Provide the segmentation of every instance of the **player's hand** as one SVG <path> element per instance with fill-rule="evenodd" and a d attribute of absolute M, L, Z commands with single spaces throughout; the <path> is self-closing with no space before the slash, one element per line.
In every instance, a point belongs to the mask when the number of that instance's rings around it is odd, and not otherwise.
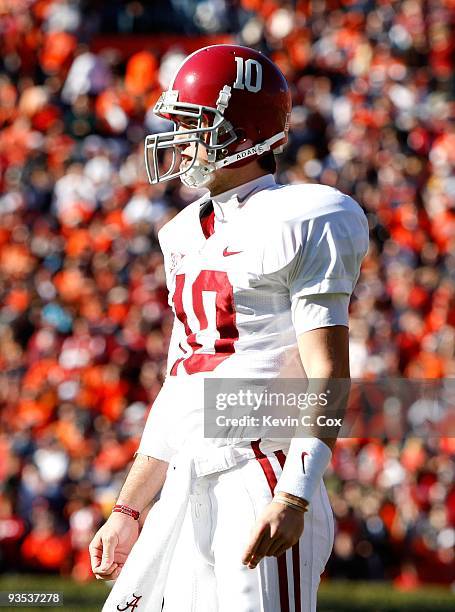
<path fill-rule="evenodd" d="M 267 556 L 273 556 L 277 557 L 298 542 L 304 527 L 304 514 L 283 504 L 275 502 L 271 502 L 266 508 L 256 525 L 252 536 L 248 546 L 242 559 L 243 564 L 247 565 L 250 569 L 254 569 L 262 559 Z"/>
<path fill-rule="evenodd" d="M 98 531 L 90 543 L 89 548 L 92 570 L 97 579 L 106 580 L 115 580 L 119 575 L 128 555 L 138 538 L 139 532 L 139 523 L 131 517 L 121 513 L 113 513 L 102 527 Z"/>

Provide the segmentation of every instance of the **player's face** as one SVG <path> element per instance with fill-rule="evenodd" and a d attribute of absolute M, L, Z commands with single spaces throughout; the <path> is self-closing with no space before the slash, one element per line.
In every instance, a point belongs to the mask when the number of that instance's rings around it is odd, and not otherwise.
<path fill-rule="evenodd" d="M 194 157 L 196 149 L 196 143 L 187 143 L 179 147 L 181 154 L 180 170 L 181 170 L 190 165 Z M 189 119 L 190 118 L 178 117 L 178 126 L 177 133 L 182 132 L 182 138 L 184 137 L 185 131 L 199 127 L 198 126 L 198 121 Z M 196 158 L 199 162 L 207 162 L 207 156 L 205 147 L 199 145 Z M 205 127 L 203 123 L 203 127 Z"/>
<path fill-rule="evenodd" d="M 196 163 L 206 164 L 208 160 L 206 147 L 200 145 L 197 147 L 196 143 L 183 144 L 180 150 L 181 156 L 180 171 L 190 166 L 196 152 Z M 232 172 L 227 169 L 218 169 L 211 173 L 205 187 L 209 189 L 212 195 L 215 195 L 231 188 Z M 181 131 L 182 133 L 186 130 L 197 127 L 197 121 L 193 122 L 189 119 L 183 117 L 179 119 L 177 132 Z"/>

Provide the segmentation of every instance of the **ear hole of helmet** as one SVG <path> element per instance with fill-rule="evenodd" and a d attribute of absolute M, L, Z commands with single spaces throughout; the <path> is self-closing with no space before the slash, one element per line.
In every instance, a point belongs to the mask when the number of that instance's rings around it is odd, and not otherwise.
<path fill-rule="evenodd" d="M 241 128 L 237 128 L 234 130 L 237 137 L 237 140 L 238 144 L 243 144 L 248 140 L 247 135 L 245 130 Z"/>

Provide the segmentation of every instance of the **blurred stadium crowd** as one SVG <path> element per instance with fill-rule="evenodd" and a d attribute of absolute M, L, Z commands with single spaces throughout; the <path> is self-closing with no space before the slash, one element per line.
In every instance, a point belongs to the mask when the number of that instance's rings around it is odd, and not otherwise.
<path fill-rule="evenodd" d="M 156 231 L 197 195 L 177 182 L 151 187 L 146 181 L 142 157 L 144 134 L 168 127 L 151 113 L 154 102 L 184 54 L 209 42 L 232 40 L 263 50 L 279 64 L 292 86 L 294 105 L 289 146 L 279 163 L 279 179 L 284 182 L 324 182 L 353 195 L 366 209 L 371 229 L 371 248 L 352 302 L 351 347 L 353 377 L 370 379 L 399 376 L 416 378 L 455 377 L 455 166 L 454 0 L 313 0 L 311 12 L 306 3 L 269 0 L 137 2 L 79 2 L 75 0 L 0 0 L 0 568 L 4 571 L 60 572 L 82 581 L 91 579 L 87 547 L 95 529 L 109 512 L 138 443 L 149 406 L 159 389 L 165 367 L 167 340 L 171 324 Z M 441 438 L 430 440 L 345 440 L 339 444 L 328 479 L 338 530 L 328 576 L 392 580 L 402 588 L 412 588 L 424 581 L 449 583 L 454 580 L 455 510 L 455 439 Z"/>

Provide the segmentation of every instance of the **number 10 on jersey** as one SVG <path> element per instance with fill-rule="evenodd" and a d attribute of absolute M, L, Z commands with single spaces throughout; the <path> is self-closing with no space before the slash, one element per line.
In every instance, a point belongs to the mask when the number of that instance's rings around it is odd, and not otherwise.
<path fill-rule="evenodd" d="M 183 362 L 183 366 L 188 374 L 212 371 L 223 361 L 235 352 L 234 343 L 239 337 L 235 319 L 236 318 L 233 291 L 226 272 L 213 270 L 201 270 L 192 285 L 188 284 L 186 274 L 177 274 L 173 301 L 175 314 L 184 327 L 187 343 L 191 350 L 191 354 L 180 358 L 174 363 L 170 371 L 170 375 L 176 375 L 178 366 Z M 186 304 L 190 300 L 194 314 L 198 322 L 199 330 L 191 329 L 188 320 L 188 314 L 185 310 L 183 300 L 184 290 Z M 203 296 L 204 292 L 215 293 L 214 312 L 206 312 L 208 301 L 204 301 Z"/>

